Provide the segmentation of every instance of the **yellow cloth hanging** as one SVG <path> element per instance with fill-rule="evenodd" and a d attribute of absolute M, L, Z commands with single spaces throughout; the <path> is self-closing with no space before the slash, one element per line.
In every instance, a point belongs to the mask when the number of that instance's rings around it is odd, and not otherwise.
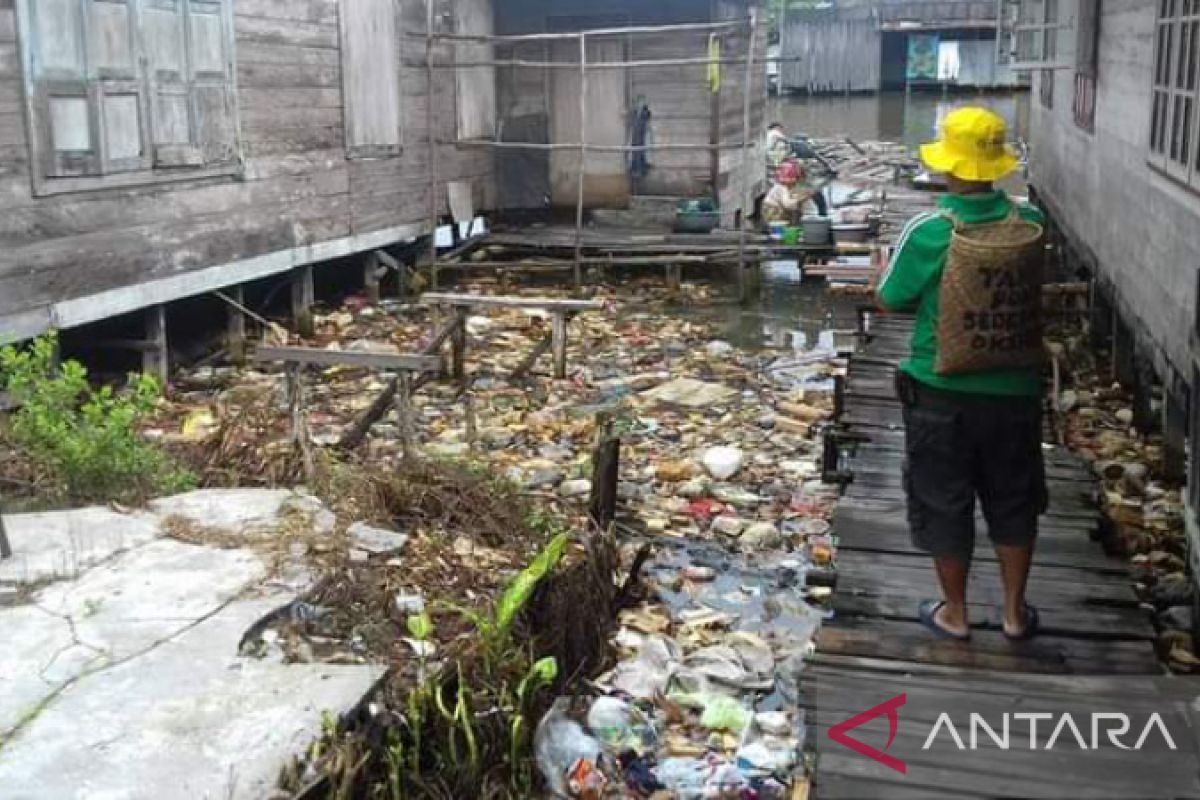
<path fill-rule="evenodd" d="M 708 44 L 708 56 L 709 62 L 707 66 L 707 77 L 710 93 L 719 93 L 721 81 L 721 72 L 720 68 L 721 48 L 720 40 L 717 34 L 710 34 Z"/>

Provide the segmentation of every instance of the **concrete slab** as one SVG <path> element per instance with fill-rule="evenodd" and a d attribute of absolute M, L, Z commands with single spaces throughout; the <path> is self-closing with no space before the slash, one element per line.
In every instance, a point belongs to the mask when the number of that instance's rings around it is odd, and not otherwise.
<path fill-rule="evenodd" d="M 312 515 L 314 530 L 324 530 L 319 505 L 290 491 L 253 490 L 205 490 L 154 502 L 150 511 L 126 515 L 99 508 L 6 517 L 22 567 L 6 562 L 14 581 L 56 579 L 34 592 L 28 604 L 0 608 L 0 687 L 0 793 L 5 799 L 112 798 L 261 798 L 269 793 L 283 764 L 320 734 L 322 711 L 340 713 L 358 702 L 383 672 L 375 666 L 289 665 L 239 656 L 237 648 L 246 630 L 267 613 L 290 602 L 312 582 L 304 563 L 286 563 L 281 573 L 271 574 L 266 558 L 251 548 L 223 549 L 162 538 L 163 521 L 171 514 L 252 538 L 273 527 L 284 509 L 295 507 Z"/>
<path fill-rule="evenodd" d="M 5 515 L 4 523 L 13 551 L 13 558 L 0 560 L 0 582 L 33 583 L 54 579 L 69 578 L 119 552 L 152 540 L 159 535 L 159 522 L 155 515 L 145 512 L 120 513 L 104 507 L 91 507 L 76 510 Z"/>
<path fill-rule="evenodd" d="M 202 526 L 235 531 L 248 531 L 272 527 L 288 503 L 300 496 L 289 490 L 250 489 L 203 489 L 151 501 L 149 509 L 163 516 L 178 516 Z"/>
<path fill-rule="evenodd" d="M 230 604 L 221 612 L 133 660 L 90 674 L 67 689 L 0 753 L 0 783 L 8 800 L 50 800 L 111 798 L 257 800 L 269 794 L 284 763 L 320 735 L 322 712 L 340 713 L 358 702 L 383 673 L 379 667 L 327 665 L 288 665 L 237 657 L 237 644 L 245 628 L 288 598 L 281 595 Z"/>

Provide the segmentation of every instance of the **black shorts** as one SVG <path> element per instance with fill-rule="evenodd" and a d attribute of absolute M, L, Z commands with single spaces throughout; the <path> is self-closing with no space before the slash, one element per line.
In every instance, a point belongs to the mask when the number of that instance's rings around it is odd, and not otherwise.
<path fill-rule="evenodd" d="M 1041 443 L 1041 398 L 967 394 L 933 389 L 898 371 L 896 387 L 903 403 L 906 432 L 906 454 L 904 478 L 911 535 L 915 546 L 936 556 L 953 556 L 969 562 L 975 543 L 975 499 L 978 495 L 991 540 L 1001 546 L 1031 546 L 1037 531 L 1037 517 L 1046 510 L 1047 498 Z"/>

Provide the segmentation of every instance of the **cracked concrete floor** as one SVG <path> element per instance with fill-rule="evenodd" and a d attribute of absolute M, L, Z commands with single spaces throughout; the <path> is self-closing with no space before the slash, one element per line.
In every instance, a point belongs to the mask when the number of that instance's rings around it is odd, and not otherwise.
<path fill-rule="evenodd" d="M 263 559 L 250 548 L 219 549 L 162 538 L 162 521 L 172 515 L 237 533 L 268 528 L 296 503 L 313 512 L 313 501 L 286 492 L 259 490 L 206 490 L 157 501 L 148 512 L 124 514 L 98 509 L 5 517 L 16 556 L 0 565 L 0 582 L 49 581 L 24 605 L 0 608 L 0 626 L 7 644 L 0 652 L 0 782 L 5 798 L 260 798 L 268 795 L 281 766 L 319 734 L 322 712 L 338 713 L 357 703 L 382 673 L 372 666 L 290 665 L 238 656 L 241 635 L 259 618 L 293 599 L 304 587 L 303 577 L 284 586 L 272 577 Z"/>

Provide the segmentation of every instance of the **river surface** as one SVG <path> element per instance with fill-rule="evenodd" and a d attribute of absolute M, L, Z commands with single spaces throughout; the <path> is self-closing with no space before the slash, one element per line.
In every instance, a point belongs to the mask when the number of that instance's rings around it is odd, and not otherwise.
<path fill-rule="evenodd" d="M 913 147 L 936 138 L 938 123 L 953 109 L 966 105 L 981 105 L 996 111 L 1008 122 L 1011 139 L 1024 139 L 1028 137 L 1030 118 L 1029 91 L 1009 93 L 961 94 L 953 95 L 888 93 L 831 97 L 796 95 L 771 98 L 767 110 L 769 120 L 781 122 L 790 133 L 801 133 L 816 138 L 851 138 L 857 140 L 880 140 L 902 142 Z"/>

